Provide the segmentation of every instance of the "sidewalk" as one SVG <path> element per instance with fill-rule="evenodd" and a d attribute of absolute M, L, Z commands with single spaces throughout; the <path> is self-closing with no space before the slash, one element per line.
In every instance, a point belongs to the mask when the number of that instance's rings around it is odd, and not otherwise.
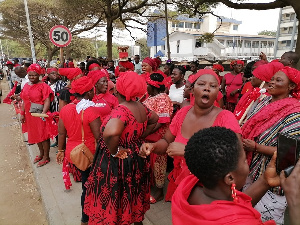
<path fill-rule="evenodd" d="M 27 145 L 27 146 L 37 185 L 42 197 L 42 199 L 48 219 L 49 225 L 79 225 L 81 217 L 81 207 L 80 202 L 81 190 L 81 182 L 75 183 L 71 174 L 72 188 L 66 192 L 62 176 L 61 166 L 55 162 L 57 148 L 50 148 L 50 154 L 51 162 L 47 165 L 43 167 L 37 168 L 35 164 L 32 163 L 34 158 L 39 152 L 37 145 Z M 144 225 L 171 225 L 171 204 L 161 201 L 151 206 L 151 209 L 146 214 L 145 219 L 143 222 Z M 25 133 L 24 137 L 27 141 L 27 136 Z"/>

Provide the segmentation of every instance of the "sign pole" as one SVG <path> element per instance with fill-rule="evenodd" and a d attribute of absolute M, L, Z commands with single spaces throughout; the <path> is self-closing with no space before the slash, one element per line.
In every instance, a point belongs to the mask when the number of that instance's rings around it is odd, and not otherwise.
<path fill-rule="evenodd" d="M 29 34 L 31 49 L 33 61 L 33 63 L 36 63 L 36 58 L 34 46 L 32 33 L 30 21 L 28 9 L 27 0 L 24 0 L 25 9 L 27 21 L 28 30 Z"/>
<path fill-rule="evenodd" d="M 64 48 L 60 47 L 60 54 L 61 68 L 65 67 L 64 66 L 64 60 L 63 53 L 63 49 Z"/>

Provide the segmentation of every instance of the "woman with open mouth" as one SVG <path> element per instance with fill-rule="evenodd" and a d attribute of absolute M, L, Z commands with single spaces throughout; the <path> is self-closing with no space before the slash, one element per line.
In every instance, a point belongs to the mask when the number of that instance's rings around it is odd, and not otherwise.
<path fill-rule="evenodd" d="M 165 199 L 167 201 L 171 201 L 172 196 L 181 180 L 189 174 L 189 171 L 186 165 L 184 157 L 184 152 L 185 146 L 192 135 L 202 129 L 214 126 L 218 126 L 225 127 L 232 130 L 236 133 L 240 134 L 241 130 L 236 119 L 232 113 L 215 106 L 214 103 L 218 95 L 220 82 L 216 73 L 210 69 L 199 70 L 193 77 L 192 84 L 192 91 L 195 98 L 195 102 L 193 105 L 189 105 L 179 110 L 173 119 L 169 128 L 165 133 L 164 138 L 154 143 L 144 143 L 140 150 L 140 155 L 145 157 L 152 152 L 159 154 L 163 154 L 166 152 L 169 156 L 174 158 L 174 168 L 168 176 L 169 182 L 167 193 Z"/>

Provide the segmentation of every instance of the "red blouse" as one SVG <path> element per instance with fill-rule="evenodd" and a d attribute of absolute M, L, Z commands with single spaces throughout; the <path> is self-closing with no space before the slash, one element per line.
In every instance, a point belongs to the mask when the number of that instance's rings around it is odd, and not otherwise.
<path fill-rule="evenodd" d="M 104 120 L 106 116 L 107 116 L 111 113 L 112 109 L 119 105 L 118 99 L 113 95 L 108 92 L 104 93 L 106 94 L 99 94 L 94 96 L 93 101 L 95 104 L 95 108 L 96 110 L 99 114 L 102 121 Z"/>

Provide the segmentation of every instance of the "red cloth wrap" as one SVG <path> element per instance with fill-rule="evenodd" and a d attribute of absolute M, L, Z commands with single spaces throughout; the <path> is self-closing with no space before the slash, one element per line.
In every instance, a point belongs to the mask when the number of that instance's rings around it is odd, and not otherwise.
<path fill-rule="evenodd" d="M 56 68 L 47 68 L 46 72 L 48 73 L 46 74 L 51 74 L 49 73 L 56 71 L 54 72 L 58 72 L 58 69 Z"/>
<path fill-rule="evenodd" d="M 271 103 L 264 107 L 259 111 L 250 119 L 243 125 L 242 130 L 242 135 L 244 139 L 248 139 L 253 140 L 257 137 L 263 132 L 267 130 L 281 119 L 291 114 L 296 112 L 300 112 L 300 105 L 299 101 L 295 98 L 285 98 Z M 248 153 L 247 156 L 248 163 L 250 164 L 252 157 L 252 153 Z"/>
<path fill-rule="evenodd" d="M 189 76 L 191 77 L 190 81 L 192 81 L 191 83 L 197 82 L 196 81 L 200 76 L 205 75 L 213 75 L 216 79 L 218 83 L 218 85 L 220 85 L 220 81 L 218 75 L 211 69 L 200 69 L 195 75 Z"/>
<path fill-rule="evenodd" d="M 12 65 L 14 64 L 10 61 L 8 61 L 7 60 L 6 65 Z"/>
<path fill-rule="evenodd" d="M 240 65 L 244 66 L 244 61 L 240 60 L 235 60 L 230 63 L 230 68 L 233 69 L 233 66 L 238 64 L 242 64 Z"/>
<path fill-rule="evenodd" d="M 268 64 L 268 62 L 264 60 L 260 60 L 256 62 L 255 63 L 253 66 L 253 67 L 257 67 L 263 65 Z"/>
<path fill-rule="evenodd" d="M 140 76 L 136 73 L 132 71 L 128 71 L 124 73 L 123 74 L 123 75 L 119 77 L 116 84 L 116 88 L 118 92 L 124 96 L 125 96 L 127 102 L 135 98 L 136 97 L 140 97 L 144 95 L 147 91 L 147 86 L 145 80 Z"/>
<path fill-rule="evenodd" d="M 94 86 L 91 79 L 88 77 L 84 76 L 72 82 L 71 86 L 70 93 L 77 93 L 82 95 L 83 94 L 86 92 L 90 91 Z"/>
<path fill-rule="evenodd" d="M 94 86 L 102 77 L 106 77 L 106 74 L 100 70 L 93 70 L 95 71 L 90 71 L 87 76 L 89 78 L 90 78 Z"/>
<path fill-rule="evenodd" d="M 213 67 L 213 69 L 215 69 L 221 72 L 225 71 L 224 70 L 224 67 L 222 65 L 218 64 L 214 64 Z"/>
<path fill-rule="evenodd" d="M 13 100 L 11 99 L 11 95 L 12 97 L 15 93 L 18 83 L 19 82 L 15 82 L 14 86 L 13 87 L 6 97 L 5 98 L 4 100 L 3 98 L 3 103 L 10 104 L 11 104 Z"/>
<path fill-rule="evenodd" d="M 128 59 L 128 52 L 119 52 L 119 58 L 122 60 L 126 59 L 127 61 Z"/>
<path fill-rule="evenodd" d="M 60 75 L 65 76 L 70 80 L 72 80 L 79 75 L 82 74 L 82 70 L 79 68 L 59 68 L 59 70 L 58 70 Z"/>
<path fill-rule="evenodd" d="M 160 86 L 165 85 L 164 79 L 162 82 L 151 80 L 150 76 L 147 76 L 146 79 L 147 84 L 148 84 L 157 88 L 160 88 Z"/>
<path fill-rule="evenodd" d="M 70 178 L 69 171 L 69 163 L 67 159 L 65 158 L 67 157 L 64 157 L 62 169 L 63 180 L 65 185 L 66 190 L 69 190 L 72 185 Z"/>
<path fill-rule="evenodd" d="M 97 67 L 101 68 L 99 67 L 101 66 L 96 63 L 92 63 L 88 68 L 89 72 L 90 71 L 94 68 Z"/>
<path fill-rule="evenodd" d="M 299 101 L 300 97 L 300 71 L 296 69 L 291 67 L 285 66 L 284 68 L 279 71 L 281 71 L 286 74 L 286 75 L 289 79 L 291 81 L 297 85 L 295 89 L 292 92 L 293 97 L 297 98 Z"/>
<path fill-rule="evenodd" d="M 273 62 L 263 65 L 257 67 L 252 73 L 255 77 L 263 81 L 268 82 L 269 82 L 276 72 L 277 72 L 282 69 L 283 69 L 284 65 L 282 63 L 278 62 Z"/>
<path fill-rule="evenodd" d="M 157 69 L 157 65 L 154 59 L 149 58 L 151 57 L 147 57 L 141 62 L 149 64 L 152 68 L 153 71 L 156 71 Z"/>
<path fill-rule="evenodd" d="M 40 75 L 43 73 L 42 68 L 41 69 L 40 65 L 36 64 L 32 64 L 28 67 L 27 72 L 28 73 L 32 71 L 33 71 Z"/>
<path fill-rule="evenodd" d="M 120 61 L 119 64 L 120 65 L 128 70 L 134 71 L 134 67 L 133 63 L 132 63 L 128 61 Z"/>
<path fill-rule="evenodd" d="M 48 128 L 49 134 L 51 139 L 54 139 L 58 134 L 58 124 L 59 116 L 59 112 L 55 112 L 51 113 L 52 112 L 47 112 L 47 115 L 50 117 L 45 117 L 47 126 Z"/>

